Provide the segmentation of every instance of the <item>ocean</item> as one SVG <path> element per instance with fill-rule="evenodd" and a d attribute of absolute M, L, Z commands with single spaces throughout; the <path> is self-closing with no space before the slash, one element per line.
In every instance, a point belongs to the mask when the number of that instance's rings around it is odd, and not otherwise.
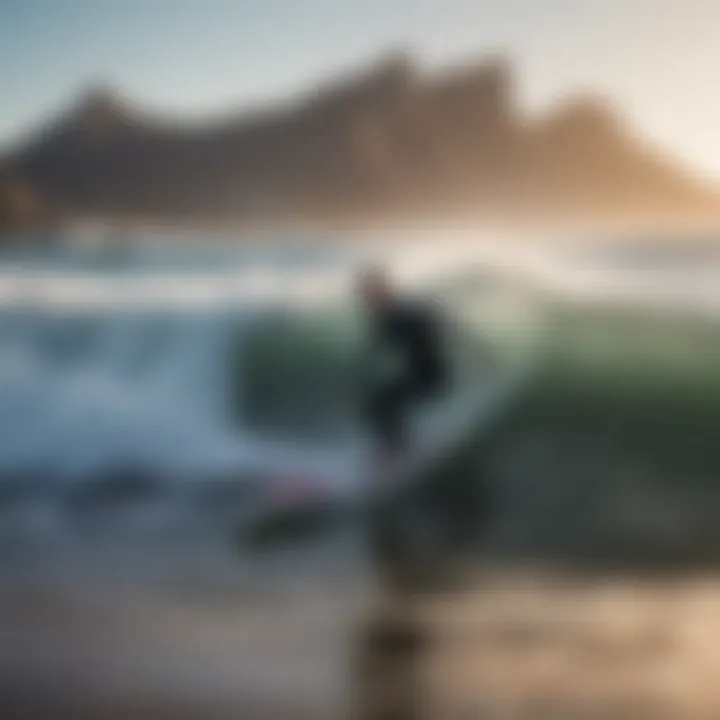
<path fill-rule="evenodd" d="M 146 231 L 121 238 L 86 232 L 49 240 L 40 247 L 5 248 L 0 255 L 0 610 L 3 630 L 2 676 L 48 692 L 65 682 L 81 697 L 191 700 L 207 710 L 207 699 L 264 706 L 279 696 L 288 714 L 300 698 L 313 717 L 332 716 L 347 703 L 348 657 L 362 619 L 382 604 L 377 570 L 356 524 L 338 524 L 311 537 L 252 550 L 241 539 L 260 496 L 277 480 L 352 487 L 362 475 L 365 446 L 353 413 L 351 377 L 361 326 L 351 295 L 353 272 L 369 261 L 388 264 L 404 288 L 436 298 L 469 335 L 454 335 L 459 397 L 493 376 L 480 359 L 489 346 L 500 366 L 535 357 L 539 379 L 524 405 L 478 446 L 501 499 L 488 535 L 473 551 L 479 568 L 488 558 L 511 566 L 535 561 L 614 562 L 668 555 L 687 560 L 710 540 L 711 512 L 697 540 L 685 542 L 693 508 L 708 508 L 716 459 L 707 436 L 717 417 L 708 389 L 715 387 L 720 245 L 710 240 L 674 242 L 656 238 L 506 244 L 466 234 L 439 247 L 431 238 L 333 237 L 281 234 L 229 243 L 225 234 Z M 473 485 L 481 478 L 469 464 L 456 471 Z M 676 421 L 671 428 L 652 424 L 663 415 Z"/>

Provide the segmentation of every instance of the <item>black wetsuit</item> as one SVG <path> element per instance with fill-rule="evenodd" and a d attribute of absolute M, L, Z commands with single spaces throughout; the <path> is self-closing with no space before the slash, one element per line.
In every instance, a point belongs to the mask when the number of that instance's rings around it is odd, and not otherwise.
<path fill-rule="evenodd" d="M 371 431 L 380 448 L 393 452 L 402 450 L 406 446 L 407 438 L 408 414 L 412 407 L 441 393 L 448 379 L 440 322 L 432 308 L 419 304 L 397 302 L 373 313 L 371 317 L 371 345 L 366 372 L 370 374 L 365 390 L 365 415 Z"/>

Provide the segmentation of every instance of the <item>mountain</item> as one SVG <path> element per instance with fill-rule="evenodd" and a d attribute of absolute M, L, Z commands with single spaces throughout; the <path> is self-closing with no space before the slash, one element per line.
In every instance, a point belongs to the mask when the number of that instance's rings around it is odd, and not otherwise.
<path fill-rule="evenodd" d="M 149 118 L 107 88 L 93 88 L 57 120 L 5 159 L 9 171 L 26 180 L 38 193 L 72 214 L 252 218 L 351 216 L 424 212 L 472 212 L 496 215 L 519 212 L 567 213 L 697 209 L 716 202 L 712 194 L 686 173 L 640 142 L 603 102 L 590 97 L 569 101 L 545 118 L 530 121 L 515 104 L 513 68 L 503 60 L 493 60 L 429 77 L 421 74 L 406 55 L 392 55 L 356 76 L 346 77 L 284 107 L 252 115 L 242 115 L 199 128 Z"/>
<path fill-rule="evenodd" d="M 6 170 L 0 167 L 0 230 L 24 230 L 48 223 L 51 219 L 49 207 L 41 200 L 30 186 Z"/>

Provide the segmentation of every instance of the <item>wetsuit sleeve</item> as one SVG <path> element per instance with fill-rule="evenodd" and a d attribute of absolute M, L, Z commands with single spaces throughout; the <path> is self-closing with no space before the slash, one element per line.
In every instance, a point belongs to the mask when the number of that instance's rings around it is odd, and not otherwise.
<path fill-rule="evenodd" d="M 415 381 L 421 393 L 433 393 L 439 391 L 447 381 L 447 369 L 444 324 L 439 312 L 434 306 L 419 308 L 413 317 L 413 325 Z"/>
<path fill-rule="evenodd" d="M 375 380 L 373 370 L 374 344 L 370 338 L 366 337 L 359 343 L 358 352 L 353 367 L 354 370 L 352 379 L 353 383 L 352 395 L 358 412 L 360 416 L 366 419 L 369 413 L 369 408 L 374 391 Z"/>

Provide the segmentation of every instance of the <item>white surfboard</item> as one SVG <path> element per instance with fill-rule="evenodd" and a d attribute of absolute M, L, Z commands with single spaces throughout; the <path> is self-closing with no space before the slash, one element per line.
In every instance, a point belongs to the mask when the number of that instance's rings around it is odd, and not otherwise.
<path fill-rule="evenodd" d="M 416 419 L 410 452 L 388 464 L 379 464 L 368 446 L 351 474 L 356 476 L 353 482 L 335 487 L 326 485 L 317 492 L 286 493 L 281 500 L 272 500 L 259 507 L 251 523 L 251 533 L 263 528 L 275 528 L 268 533 L 280 537 L 284 535 L 291 536 L 295 528 L 303 525 L 303 518 L 310 518 L 325 513 L 330 515 L 358 511 L 379 505 L 409 489 L 424 478 L 439 463 L 452 456 L 464 442 L 481 437 L 502 415 L 522 392 L 531 377 L 535 362 L 530 357 L 489 375 L 486 382 L 456 393 L 444 400 L 427 407 Z"/>
<path fill-rule="evenodd" d="M 421 475 L 453 453 L 459 445 L 475 436 L 481 436 L 521 392 L 530 376 L 532 368 L 531 363 L 518 363 L 517 367 L 507 368 L 482 384 L 464 391 L 427 409 L 416 421 L 410 449 L 406 455 L 386 464 L 379 464 L 370 457 L 368 461 L 367 482 L 363 499 L 369 503 L 382 501 L 385 496 L 401 492 Z"/>

